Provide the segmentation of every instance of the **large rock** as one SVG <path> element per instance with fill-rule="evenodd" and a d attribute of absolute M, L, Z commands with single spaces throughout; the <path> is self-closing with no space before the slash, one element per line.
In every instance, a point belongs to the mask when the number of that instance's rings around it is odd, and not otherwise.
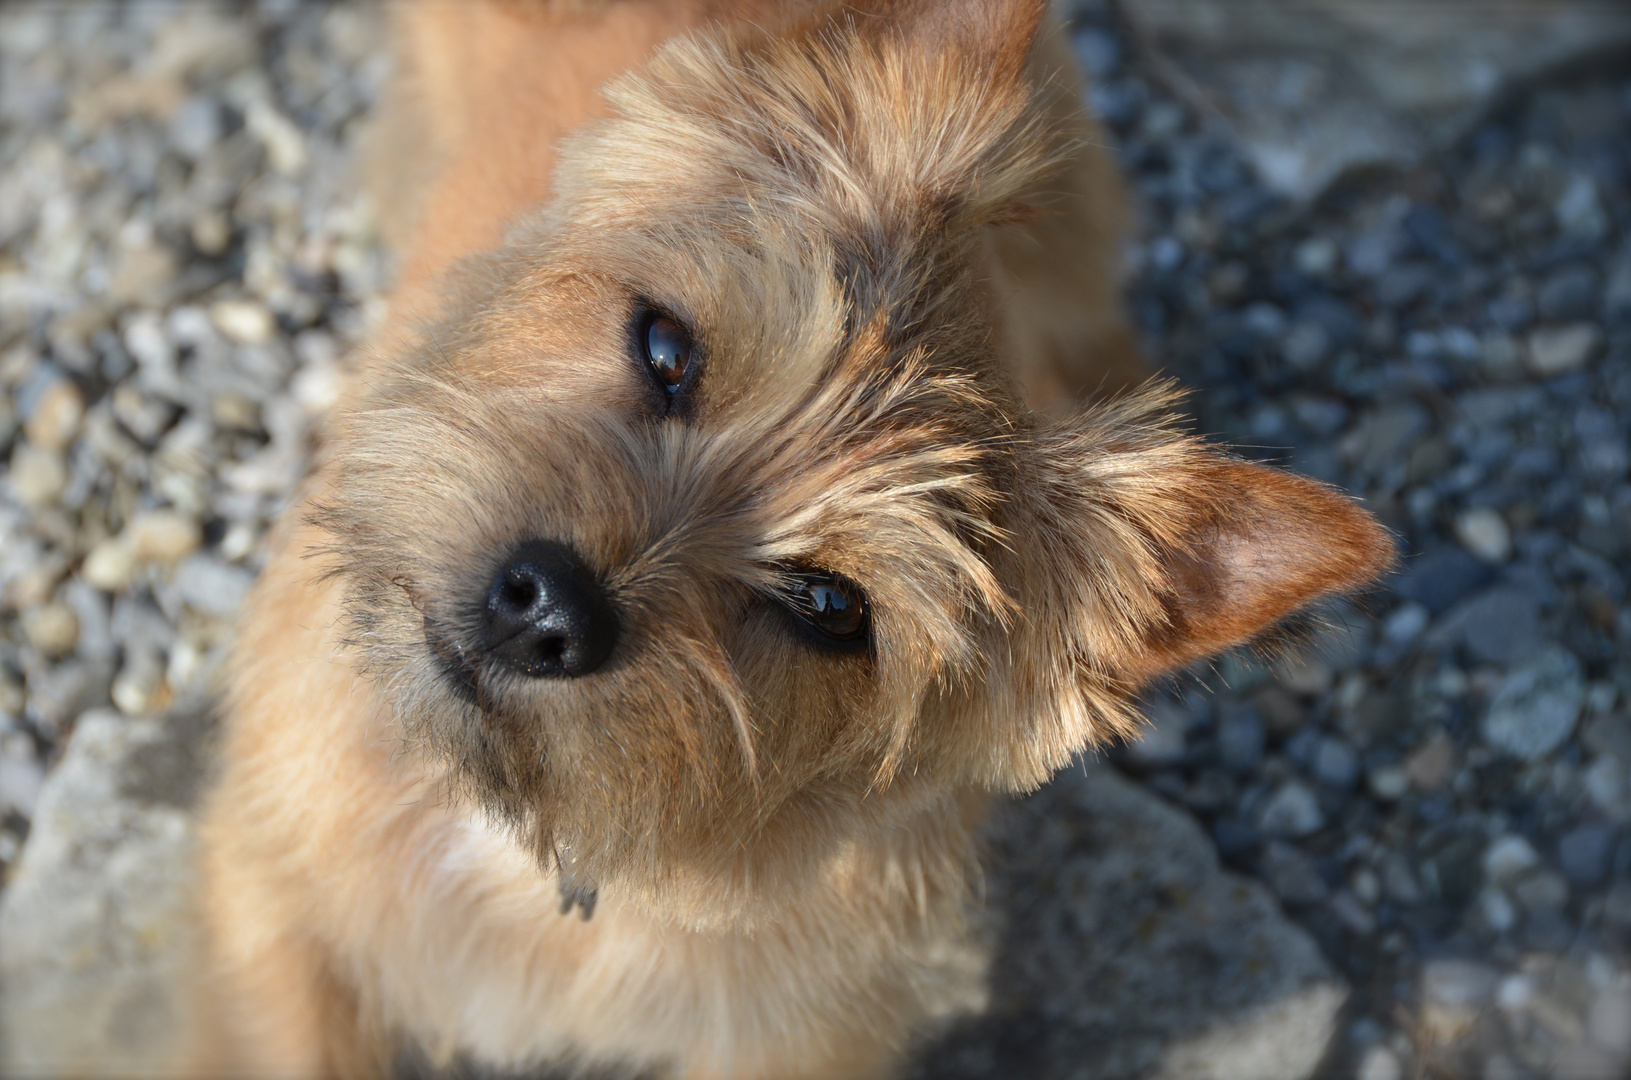
<path fill-rule="evenodd" d="M 999 928 L 989 1011 L 927 1047 L 913 1075 L 938 1080 L 1065 1077 L 1079 1080 L 1300 1080 L 1313 1072 L 1324 1054 L 1348 991 L 1309 937 L 1286 917 L 1261 883 L 1221 870 L 1213 845 L 1191 817 L 1101 764 L 1064 773 L 1041 792 L 1003 811 L 995 821 L 987 896 Z"/>
<path fill-rule="evenodd" d="M 200 713 L 183 712 L 167 719 L 128 719 L 111 710 L 97 710 L 80 717 L 64 757 L 41 790 L 28 842 L 0 903 L 0 1075 L 19 1077 L 84 1076 L 124 1078 L 172 1073 L 179 1041 L 186 1036 L 186 995 L 197 945 L 192 866 L 193 830 L 188 807 L 199 779 Z"/>
<path fill-rule="evenodd" d="M 1121 11 L 1170 76 L 1172 86 L 1205 112 L 1222 118 L 1239 136 L 1266 183 L 1295 198 L 1312 197 L 1348 168 L 1369 165 L 1409 165 L 1454 140 L 1518 83 L 1610 51 L 1631 47 L 1631 5 L 1619 0 L 1132 0 Z"/>
<path fill-rule="evenodd" d="M 1067 773 L 1037 795 L 1003 809 L 995 819 L 988 901 L 997 944 L 989 1008 L 922 1052 L 917 1075 L 942 1078 L 1070 1076 L 1087 1080 L 1303 1080 L 1320 1060 L 1347 991 L 1307 936 L 1285 918 L 1262 885 L 1221 871 L 1212 845 L 1192 819 L 1103 765 Z M 106 710 L 86 714 L 41 794 L 30 840 L 0 910 L 0 1073 L 19 1076 L 146 1076 L 160 1074 L 185 1035 L 187 976 L 196 955 L 190 805 L 201 770 L 202 710 L 161 719 L 128 720 Z"/>

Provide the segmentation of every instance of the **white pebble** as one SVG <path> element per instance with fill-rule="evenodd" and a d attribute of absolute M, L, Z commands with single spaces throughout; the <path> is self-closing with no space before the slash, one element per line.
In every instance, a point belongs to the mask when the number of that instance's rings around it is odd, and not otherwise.
<path fill-rule="evenodd" d="M 11 484 L 19 499 L 27 505 L 37 509 L 54 504 L 66 488 L 69 477 L 66 462 L 60 453 L 23 441 L 16 445 L 12 453 L 9 473 Z"/>
<path fill-rule="evenodd" d="M 222 300 L 210 306 L 210 317 L 216 328 L 224 335 L 235 342 L 248 345 L 262 344 L 271 338 L 275 325 L 271 312 L 263 304 L 248 300 Z"/>
<path fill-rule="evenodd" d="M 1593 358 L 1602 345 L 1603 335 L 1597 326 L 1586 322 L 1557 327 L 1545 327 L 1534 330 L 1529 337 L 1528 368 L 1532 374 L 1545 378 L 1563 374 L 1580 368 Z"/>
<path fill-rule="evenodd" d="M 1358 1080 L 1402 1080 L 1403 1068 L 1396 1054 L 1386 1046 L 1374 1045 L 1367 1050 L 1356 1074 Z"/>
<path fill-rule="evenodd" d="M 1539 857 L 1533 846 L 1523 837 L 1513 833 L 1497 838 L 1488 845 L 1482 857 L 1485 879 L 1497 885 L 1505 884 L 1539 863 Z"/>
<path fill-rule="evenodd" d="M 1512 552 L 1512 540 L 1510 530 L 1503 517 L 1492 509 L 1478 508 L 1465 511 L 1456 518 L 1454 527 L 1457 538 L 1465 549 L 1481 561 L 1490 565 L 1502 565 L 1510 559 Z"/>
<path fill-rule="evenodd" d="M 68 605 L 61 603 L 51 603 L 27 610 L 22 615 L 24 633 L 30 645 L 48 657 L 60 657 L 71 653 L 78 643 L 80 628 L 78 617 Z"/>
<path fill-rule="evenodd" d="M 133 576 L 137 565 L 136 555 L 131 545 L 122 538 L 109 538 L 99 543 L 86 557 L 81 569 L 81 577 L 96 588 L 111 592 L 117 591 L 127 586 Z"/>
<path fill-rule="evenodd" d="M 202 530 L 195 519 L 179 512 L 160 510 L 140 514 L 132 521 L 127 530 L 128 541 L 137 563 L 170 562 L 183 558 L 199 548 L 202 542 Z"/>

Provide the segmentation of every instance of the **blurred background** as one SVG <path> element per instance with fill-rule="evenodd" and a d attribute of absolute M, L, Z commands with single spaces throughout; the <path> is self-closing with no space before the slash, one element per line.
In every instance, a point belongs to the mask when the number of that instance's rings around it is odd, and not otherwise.
<path fill-rule="evenodd" d="M 1005 810 L 993 827 L 988 897 L 998 955 L 989 1010 L 921 1049 L 917 1076 L 1521 1078 L 1631 1076 L 1631 452 L 1631 5 L 1604 0 L 1077 0 L 1062 7 L 1141 216 L 1130 254 L 1129 300 L 1155 362 L 1192 388 L 1197 429 L 1248 454 L 1343 486 L 1363 497 L 1402 540 L 1403 568 L 1378 594 L 1331 611 L 1312 649 L 1276 663 L 1231 656 L 1154 696 L 1151 732 Z M 0 8 L 0 737 L 0 1067 L 27 1076 L 120 1047 L 137 1075 L 160 1057 L 182 1015 L 174 987 L 187 965 L 189 809 L 207 762 L 209 676 L 264 547 L 318 443 L 348 354 L 380 324 L 390 269 L 351 169 L 388 66 L 378 5 L 283 1 L 12 3 Z"/>

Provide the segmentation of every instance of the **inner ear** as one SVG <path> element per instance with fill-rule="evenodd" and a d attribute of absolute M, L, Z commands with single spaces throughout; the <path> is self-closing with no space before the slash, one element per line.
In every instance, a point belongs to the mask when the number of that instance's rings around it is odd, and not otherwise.
<path fill-rule="evenodd" d="M 1192 491 L 1188 519 L 1179 533 L 1158 545 L 1167 580 L 1159 590 L 1167 617 L 1151 629 L 1137 674 L 1146 678 L 1252 640 L 1295 612 L 1328 595 L 1356 592 L 1375 581 L 1393 564 L 1394 546 L 1390 535 L 1355 501 L 1324 485 L 1284 471 L 1209 454 L 1181 481 Z"/>

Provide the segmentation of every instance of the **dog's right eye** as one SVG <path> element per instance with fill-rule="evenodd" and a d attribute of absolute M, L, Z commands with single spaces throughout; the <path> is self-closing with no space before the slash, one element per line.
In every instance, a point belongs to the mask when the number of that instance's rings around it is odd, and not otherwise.
<path fill-rule="evenodd" d="M 662 386 L 670 395 L 676 394 L 684 381 L 692 360 L 693 346 L 690 336 L 677 321 L 667 315 L 653 314 L 647 318 L 639 338 L 645 358 Z"/>
<path fill-rule="evenodd" d="M 870 610 L 865 594 L 857 584 L 838 575 L 816 571 L 799 574 L 788 598 L 790 607 L 809 631 L 826 646 L 848 651 L 866 647 L 870 629 Z"/>

